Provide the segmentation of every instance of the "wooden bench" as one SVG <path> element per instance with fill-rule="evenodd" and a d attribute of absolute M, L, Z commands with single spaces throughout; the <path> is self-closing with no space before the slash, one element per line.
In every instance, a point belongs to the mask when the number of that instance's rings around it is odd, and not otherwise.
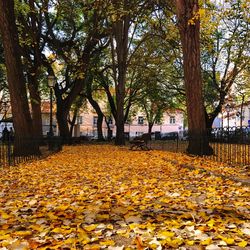
<path fill-rule="evenodd" d="M 130 140 L 131 147 L 130 145 L 130 150 L 137 149 L 146 150 L 150 150 L 150 147 L 148 147 L 148 143 L 151 139 L 151 135 L 149 133 L 145 133 L 140 136 L 136 137 L 131 141 Z"/>

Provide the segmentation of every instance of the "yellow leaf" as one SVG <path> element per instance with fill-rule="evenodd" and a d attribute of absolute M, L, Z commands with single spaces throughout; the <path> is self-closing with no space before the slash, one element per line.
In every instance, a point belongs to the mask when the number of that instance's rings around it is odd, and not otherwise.
<path fill-rule="evenodd" d="M 66 211 L 64 210 L 68 209 L 69 206 L 67 205 L 61 205 L 57 207 L 57 210 Z"/>
<path fill-rule="evenodd" d="M 90 241 L 90 239 L 88 235 L 83 229 L 79 228 L 77 230 L 79 241 L 83 244 L 88 244 Z"/>
<path fill-rule="evenodd" d="M 97 226 L 96 224 L 90 224 L 92 225 L 85 226 L 84 229 L 89 232 L 95 230 Z"/>
<path fill-rule="evenodd" d="M 1 212 L 1 217 L 4 219 L 9 219 L 11 216 L 4 212 Z"/>
<path fill-rule="evenodd" d="M 69 238 L 65 240 L 64 243 L 65 244 L 75 244 L 76 240 L 75 238 Z"/>
<path fill-rule="evenodd" d="M 106 228 L 112 230 L 114 228 L 112 224 L 108 224 Z"/>
<path fill-rule="evenodd" d="M 19 231 L 15 232 L 15 235 L 24 237 L 27 236 L 32 235 L 32 232 L 30 231 Z"/>
<path fill-rule="evenodd" d="M 201 241 L 201 243 L 199 244 L 204 245 L 210 245 L 212 243 L 212 239 L 211 238 L 207 238 L 206 240 Z"/>
<path fill-rule="evenodd" d="M 159 238 L 164 239 L 169 238 L 174 236 L 176 234 L 174 232 L 166 231 L 161 231 L 163 232 L 159 232 L 158 235 Z"/>
<path fill-rule="evenodd" d="M 187 240 L 189 241 L 186 241 L 186 244 L 190 246 L 193 246 L 195 242 L 196 241 L 191 240 Z"/>
<path fill-rule="evenodd" d="M 214 222 L 215 223 L 214 219 L 212 219 L 208 221 L 207 225 L 211 228 L 215 227 L 214 226 Z"/>
<path fill-rule="evenodd" d="M 218 237 L 220 238 L 228 245 L 234 244 L 234 239 L 233 238 L 229 238 L 221 236 Z"/>
<path fill-rule="evenodd" d="M 105 246 L 114 246 L 115 244 L 116 243 L 112 240 L 105 240 L 107 241 L 102 241 L 101 240 L 100 245 Z"/>
<path fill-rule="evenodd" d="M 4 235 L 0 235 L 0 242 L 2 240 L 6 240 L 11 239 L 11 236 L 8 234 Z"/>
<path fill-rule="evenodd" d="M 56 216 L 51 212 L 49 212 L 48 214 L 47 212 L 47 216 L 52 220 L 55 220 L 59 218 Z"/>
<path fill-rule="evenodd" d="M 239 247 L 246 247 L 248 245 L 247 241 L 244 240 L 240 242 L 237 244 Z"/>
<path fill-rule="evenodd" d="M 127 232 L 127 230 L 125 229 L 119 229 L 115 232 L 118 234 L 126 234 Z"/>
<path fill-rule="evenodd" d="M 62 229 L 57 227 L 58 228 L 54 228 L 52 231 L 52 232 L 57 233 L 62 233 L 63 230 Z"/>
<path fill-rule="evenodd" d="M 130 229 L 134 229 L 138 227 L 140 225 L 136 223 L 132 223 L 130 224 L 129 225 Z"/>
<path fill-rule="evenodd" d="M 36 231 L 42 231 L 44 227 L 41 226 L 36 224 L 34 224 L 29 227 L 29 228 Z"/>

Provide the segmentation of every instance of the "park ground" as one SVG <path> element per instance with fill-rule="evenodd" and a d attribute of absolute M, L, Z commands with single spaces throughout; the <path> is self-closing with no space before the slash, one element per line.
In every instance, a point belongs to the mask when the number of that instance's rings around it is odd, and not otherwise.
<path fill-rule="evenodd" d="M 80 146 L 65 147 L 61 152 L 41 160 L 24 164 L 17 167 L 4 168 L 0 172 L 0 249 L 13 249 L 17 250 L 34 249 L 106 249 L 113 250 L 140 249 L 250 249 L 250 199 L 249 168 L 237 166 L 232 167 L 210 161 L 203 158 L 195 158 L 180 154 L 154 150 L 148 151 L 132 151 L 125 147 L 117 147 L 109 145 L 86 145 Z"/>

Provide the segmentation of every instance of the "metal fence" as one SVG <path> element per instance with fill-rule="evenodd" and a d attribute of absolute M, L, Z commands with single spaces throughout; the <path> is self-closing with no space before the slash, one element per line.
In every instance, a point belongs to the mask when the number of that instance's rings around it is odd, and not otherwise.
<path fill-rule="evenodd" d="M 226 163 L 232 165 L 250 165 L 250 127 L 231 127 L 229 128 L 221 128 L 213 129 L 207 132 L 207 137 L 209 141 L 209 145 L 213 148 L 213 155 L 204 157 L 217 161 Z M 187 135 L 186 140 L 182 140 L 178 138 L 167 140 L 158 140 L 151 142 L 151 147 L 154 149 L 158 149 L 165 150 L 173 152 L 177 152 L 186 153 L 189 141 L 188 137 Z"/>
<path fill-rule="evenodd" d="M 62 150 L 62 141 L 60 137 L 49 137 L 40 139 L 33 138 L 2 138 L 0 141 L 0 167 L 10 166 L 19 164 L 19 163 L 28 161 L 41 158 L 50 154 Z"/>

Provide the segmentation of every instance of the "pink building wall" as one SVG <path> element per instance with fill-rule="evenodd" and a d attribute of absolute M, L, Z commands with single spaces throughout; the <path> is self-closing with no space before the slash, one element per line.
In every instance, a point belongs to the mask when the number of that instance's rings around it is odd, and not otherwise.
<path fill-rule="evenodd" d="M 152 129 L 152 132 L 168 133 L 169 132 L 179 132 L 183 130 L 184 118 L 183 112 L 179 110 L 169 111 L 164 113 L 163 118 L 161 124 L 155 124 Z M 92 136 L 97 137 L 97 128 L 94 122 L 95 117 L 98 115 L 94 113 L 92 109 L 88 109 L 88 112 L 83 112 L 79 115 L 78 124 L 74 132 L 74 136 L 78 136 L 83 135 L 88 136 Z M 132 137 L 140 135 L 148 132 L 148 124 L 145 116 L 142 112 L 138 112 L 133 118 L 132 122 L 129 124 L 125 124 L 125 132 L 129 133 L 129 136 Z M 112 135 L 115 136 L 116 134 L 116 128 L 114 118 L 110 126 L 112 130 Z M 107 132 L 108 130 L 105 121 L 103 121 L 103 133 L 104 137 L 107 137 Z M 143 124 L 138 124 L 138 118 L 143 116 Z"/>

